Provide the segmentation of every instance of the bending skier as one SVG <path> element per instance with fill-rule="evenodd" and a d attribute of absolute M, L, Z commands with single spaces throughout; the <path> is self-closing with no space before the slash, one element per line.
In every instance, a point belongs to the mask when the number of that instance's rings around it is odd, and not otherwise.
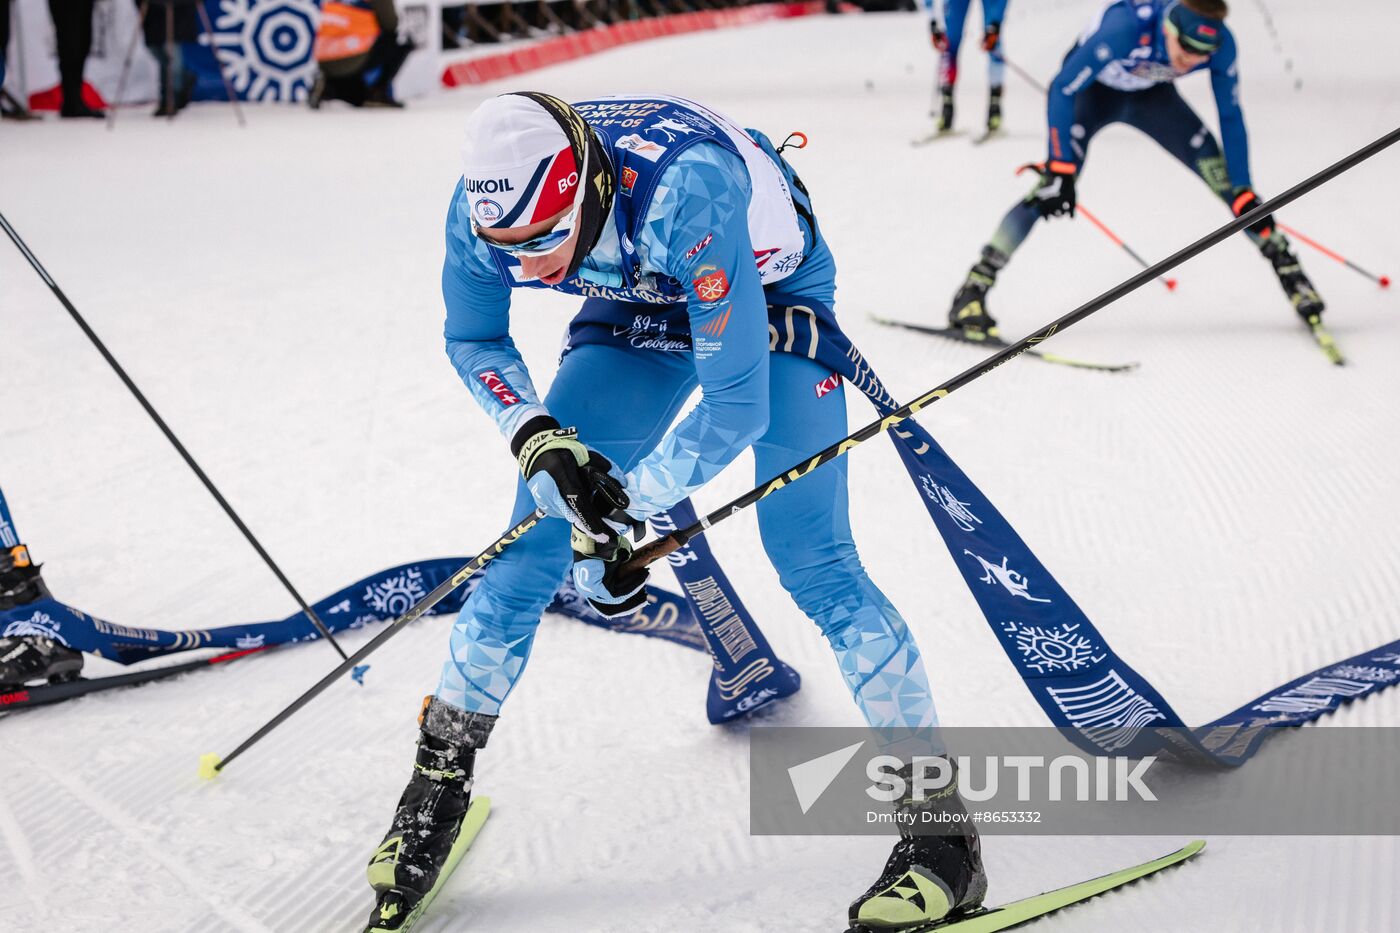
<path fill-rule="evenodd" d="M 958 72 L 958 57 L 967 16 L 972 0 L 943 0 L 943 10 L 946 32 L 940 29 L 935 0 L 923 0 L 929 22 L 932 45 L 940 55 L 937 80 L 941 103 L 937 128 L 940 133 L 951 132 L 954 120 L 954 93 Z M 1000 129 L 1002 118 L 1001 102 L 1004 80 L 1005 65 L 1001 43 L 1001 34 L 1009 0 L 981 0 L 984 28 L 981 46 L 988 54 L 989 99 L 986 132 L 991 135 Z"/>
<path fill-rule="evenodd" d="M 645 572 L 622 571 L 632 549 L 624 532 L 700 488 L 746 448 L 753 447 L 757 474 L 766 479 L 846 435 L 843 370 L 881 405 L 888 396 L 841 333 L 832 314 L 835 268 L 803 185 L 767 139 L 694 102 L 671 97 L 613 98 L 569 104 L 543 94 L 519 93 L 488 99 L 467 122 L 463 173 L 448 211 L 443 279 L 448 355 L 475 399 L 494 420 L 522 471 L 512 523 L 540 507 L 550 516 L 491 561 L 458 618 L 436 695 L 424 700 L 416 763 L 386 838 L 370 862 L 369 878 L 378 895 L 370 929 L 401 930 L 434 886 L 470 802 L 473 767 L 527 661 L 541 613 L 565 575 L 606 615 L 630 612 L 644 599 Z M 866 574 L 853 543 L 847 512 L 846 465 L 841 459 L 764 498 L 757 506 L 763 546 L 790 595 L 827 638 L 856 704 L 878 735 L 937 726 L 931 692 L 917 646 L 904 620 Z M 894 930 L 979 905 L 986 887 L 975 826 L 954 816 L 949 821 L 900 820 L 901 836 L 878 882 L 850 907 L 852 923 Z M 542 401 L 509 334 L 511 289 L 544 287 L 584 297 L 550 391 Z M 935 799 L 900 801 L 902 811 L 964 812 L 955 789 Z M 909 826 L 963 826 L 957 835 L 917 835 Z M 673 430 L 667 430 L 697 386 L 703 396 Z M 904 745 L 894 752 L 910 765 L 920 751 Z M 901 882 L 922 896 L 906 900 Z"/>
<path fill-rule="evenodd" d="M 1010 257 L 1040 218 L 1076 213 L 1076 181 L 1093 137 L 1109 124 L 1123 123 L 1140 129 L 1196 174 L 1240 216 L 1261 202 L 1252 187 L 1246 129 L 1238 95 L 1236 40 L 1223 21 L 1228 12 L 1225 0 L 1113 0 L 1100 13 L 1065 60 L 1048 93 L 1048 154 L 1035 189 L 1008 213 L 955 296 L 949 312 L 949 324 L 975 340 L 995 333 L 996 323 L 988 309 L 987 294 Z M 1319 325 L 1324 305 L 1270 214 L 1250 226 L 1247 233 L 1273 267 L 1294 309 L 1309 326 Z M 1209 72 L 1224 143 L 1224 148 L 1173 86 L 1178 78 L 1202 70 Z"/>

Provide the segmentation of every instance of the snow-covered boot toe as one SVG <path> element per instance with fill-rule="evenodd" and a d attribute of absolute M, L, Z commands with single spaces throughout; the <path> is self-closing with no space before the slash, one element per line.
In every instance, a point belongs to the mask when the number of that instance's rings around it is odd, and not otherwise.
<path fill-rule="evenodd" d="M 383 932 L 403 929 L 418 903 L 431 892 L 451 851 L 471 801 L 472 774 L 476 751 L 484 746 L 497 717 L 460 710 L 432 696 L 425 700 L 413 773 L 399 801 L 391 827 L 369 862 L 366 877 L 378 896 L 368 929 Z"/>

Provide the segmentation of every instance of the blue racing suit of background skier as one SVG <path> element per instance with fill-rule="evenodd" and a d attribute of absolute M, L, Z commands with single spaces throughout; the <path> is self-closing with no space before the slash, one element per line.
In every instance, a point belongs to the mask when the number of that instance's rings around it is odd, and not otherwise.
<path fill-rule="evenodd" d="M 967 17 L 973 0 L 941 0 L 943 28 L 940 28 L 939 13 L 935 0 L 922 0 L 929 22 L 931 42 L 940 55 L 937 78 L 937 88 L 941 97 L 938 126 L 940 131 L 947 132 L 952 129 L 954 109 L 954 92 L 958 75 L 958 59 Z M 1005 67 L 1002 43 L 1008 0 L 981 0 L 984 24 L 981 48 L 988 53 L 989 103 L 987 129 L 989 133 L 1000 129 L 1002 115 L 1001 104 Z"/>
<path fill-rule="evenodd" d="M 1260 203 L 1252 188 L 1248 140 L 1239 95 L 1239 71 L 1235 38 L 1223 21 L 1201 16 L 1192 9 L 1197 0 L 1112 0 L 1101 11 L 1066 57 L 1047 94 L 1048 149 L 1039 186 L 1007 213 L 954 299 L 949 324 L 971 335 L 991 331 L 996 324 L 987 311 L 986 296 L 997 275 L 1040 218 L 1075 212 L 1075 186 L 1094 136 L 1108 125 L 1121 122 L 1142 131 L 1198 176 L 1239 216 Z M 1271 262 L 1290 301 L 1305 320 L 1321 314 L 1324 306 L 1270 215 L 1249 226 L 1247 233 Z M 1224 143 L 1224 147 L 1174 87 L 1177 79 L 1202 71 L 1209 73 Z M 1169 45 L 1175 40 L 1195 61 L 1186 72 L 1174 68 Z"/>

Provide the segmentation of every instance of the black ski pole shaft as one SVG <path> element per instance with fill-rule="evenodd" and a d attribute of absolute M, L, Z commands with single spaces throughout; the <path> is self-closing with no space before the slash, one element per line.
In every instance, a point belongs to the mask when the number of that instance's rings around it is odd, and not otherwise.
<path fill-rule="evenodd" d="M 1037 91 L 1042 94 L 1047 93 L 1047 87 L 1010 59 L 1007 59 L 1003 53 L 1003 61 L 1005 65 Z"/>
<path fill-rule="evenodd" d="M 1121 248 L 1139 265 L 1145 268 L 1151 265 L 1144 259 L 1113 231 L 1081 203 L 1077 205 L 1077 212 L 1082 215 L 1111 241 Z M 1159 280 L 1170 291 L 1174 291 L 1177 284 L 1177 279 L 1159 276 Z"/>
<path fill-rule="evenodd" d="M 621 573 L 630 573 L 676 550 L 697 535 L 811 472 L 816 468 L 848 453 L 860 444 L 909 419 L 919 411 L 1105 307 L 1297 199 L 1308 192 L 1400 141 L 1399 127 L 1303 181 L 1269 201 L 1265 202 L 1025 337 L 883 417 L 763 483 L 688 526 L 640 547 Z"/>
<path fill-rule="evenodd" d="M 328 629 L 221 493 L 102 341 L 1 212 L 0 225 L 12 241 L 161 431 L 272 572 L 292 596 L 313 626 L 343 659 L 347 657 Z"/>
<path fill-rule="evenodd" d="M 340 677 L 362 661 L 405 627 L 425 614 L 483 568 L 491 560 L 546 517 L 538 508 L 438 586 L 336 668 L 307 690 L 222 759 L 215 752 L 201 756 L 200 775 L 211 779 L 230 763 L 317 696 Z"/>

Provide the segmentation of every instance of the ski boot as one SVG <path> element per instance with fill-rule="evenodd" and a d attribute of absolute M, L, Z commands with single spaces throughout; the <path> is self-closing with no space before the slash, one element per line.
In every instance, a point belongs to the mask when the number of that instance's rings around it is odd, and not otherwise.
<path fill-rule="evenodd" d="M 986 135 L 990 136 L 1000 130 L 1002 122 L 1002 108 L 1001 103 L 1003 87 L 995 86 L 990 89 L 986 130 Z"/>
<path fill-rule="evenodd" d="M 77 679 L 83 667 L 83 654 L 68 647 L 42 626 L 13 623 L 6 630 L 15 632 L 0 639 L 0 689 L 19 687 L 31 682 L 44 681 L 59 683 Z M 39 565 L 33 563 L 25 546 L 17 545 L 0 553 L 0 611 L 14 609 L 51 596 L 42 578 Z"/>
<path fill-rule="evenodd" d="M 7 610 L 51 596 L 41 576 L 39 565 L 33 563 L 25 546 L 21 544 L 0 552 L 0 611 Z"/>
<path fill-rule="evenodd" d="M 995 283 L 997 273 L 1008 262 L 1008 257 L 990 244 L 982 249 L 982 257 L 971 269 L 966 279 L 955 296 L 949 312 L 949 324 L 951 328 L 961 332 L 966 339 L 976 341 L 999 338 L 996 322 L 987 310 L 987 293 Z"/>
<path fill-rule="evenodd" d="M 472 773 L 476 751 L 484 746 L 497 717 L 462 711 L 432 696 L 424 700 L 414 772 L 401 797 L 390 830 L 368 864 L 367 876 L 378 897 L 367 928 L 372 931 L 392 931 L 406 929 L 417 907 L 432 890 L 447 859 L 471 801 Z"/>
<path fill-rule="evenodd" d="M 900 837 L 888 859 L 882 875 L 868 891 L 851 904 L 848 915 L 852 931 L 893 931 L 916 927 L 979 909 L 987 891 L 987 879 L 981 860 L 979 836 L 957 792 L 956 771 L 952 782 L 933 796 L 917 801 L 907 796 L 896 804 Z M 899 773 L 912 788 L 912 767 L 906 765 Z"/>
<path fill-rule="evenodd" d="M 1261 245 L 1261 252 L 1271 263 L 1283 289 L 1295 310 L 1307 325 L 1311 326 L 1320 322 L 1325 306 L 1322 300 L 1301 268 L 1300 262 L 1290 248 L 1287 239 L 1276 232 Z"/>
<path fill-rule="evenodd" d="M 953 127 L 954 117 L 954 98 L 952 85 L 945 85 L 940 88 L 941 100 L 937 130 L 941 134 L 951 133 Z"/>
<path fill-rule="evenodd" d="M 0 690 L 15 688 L 37 681 L 47 681 L 51 683 L 64 683 L 79 678 L 83 665 L 83 655 L 52 637 L 30 634 L 0 637 Z"/>

